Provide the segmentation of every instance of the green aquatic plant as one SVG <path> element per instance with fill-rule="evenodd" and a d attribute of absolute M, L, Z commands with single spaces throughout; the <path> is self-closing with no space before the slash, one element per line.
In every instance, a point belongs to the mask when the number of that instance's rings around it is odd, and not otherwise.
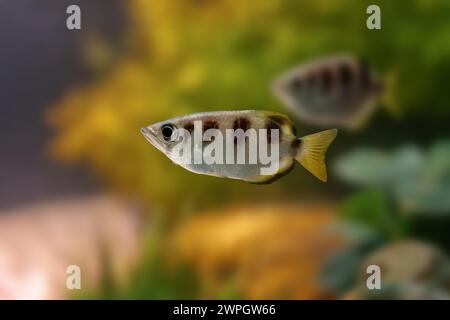
<path fill-rule="evenodd" d="M 390 243 L 415 238 L 425 239 L 438 246 L 449 249 L 449 243 L 446 228 L 450 211 L 450 141 L 444 140 L 434 143 L 428 150 L 412 145 L 401 146 L 391 152 L 370 148 L 360 148 L 343 155 L 334 165 L 334 172 L 344 181 L 359 188 L 343 200 L 340 207 L 340 214 L 343 220 L 338 229 L 342 233 L 353 240 L 350 245 L 329 258 L 322 269 L 321 282 L 324 287 L 341 294 L 347 293 L 347 298 L 370 298 L 407 297 L 410 292 L 410 297 L 448 297 L 448 291 L 433 287 L 433 281 L 425 285 L 411 281 L 405 283 L 399 282 L 396 275 L 392 277 L 395 281 L 384 288 L 383 294 L 370 296 L 364 284 L 359 283 L 356 276 L 361 266 L 367 265 L 367 257 L 378 250 L 390 253 L 387 257 L 382 255 L 385 265 L 396 258 L 404 270 L 409 270 L 402 259 L 391 253 Z M 412 254 L 417 246 L 421 249 L 425 245 L 411 245 L 413 249 L 409 245 L 401 246 L 398 255 Z M 423 255 L 429 251 L 436 250 L 431 244 Z M 440 272 L 433 271 L 431 275 L 439 276 Z M 448 263 L 442 268 L 447 270 Z"/>
<path fill-rule="evenodd" d="M 450 214 L 450 141 L 444 140 L 435 143 L 428 151 L 415 146 L 403 146 L 393 151 L 389 152 L 366 148 L 358 149 L 342 156 L 336 163 L 334 167 L 336 173 L 343 180 L 351 184 L 364 187 L 381 189 L 392 199 L 401 212 L 417 214 Z"/>

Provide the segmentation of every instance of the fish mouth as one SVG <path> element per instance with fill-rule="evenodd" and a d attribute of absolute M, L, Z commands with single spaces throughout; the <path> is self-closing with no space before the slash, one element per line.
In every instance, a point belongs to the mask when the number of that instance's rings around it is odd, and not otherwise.
<path fill-rule="evenodd" d="M 165 151 L 163 147 L 159 141 L 157 137 L 157 135 L 155 131 L 147 127 L 144 127 L 140 129 L 140 131 L 144 136 L 149 143 L 162 152 L 165 153 Z"/>
<path fill-rule="evenodd" d="M 157 140 L 156 135 L 154 131 L 146 127 L 144 127 L 140 129 L 140 131 L 144 136 L 148 142 L 149 142 L 153 145 L 157 144 Z"/>
<path fill-rule="evenodd" d="M 147 139 L 147 135 L 149 135 L 153 132 L 151 130 L 146 127 L 144 127 L 140 129 L 140 131 Z"/>

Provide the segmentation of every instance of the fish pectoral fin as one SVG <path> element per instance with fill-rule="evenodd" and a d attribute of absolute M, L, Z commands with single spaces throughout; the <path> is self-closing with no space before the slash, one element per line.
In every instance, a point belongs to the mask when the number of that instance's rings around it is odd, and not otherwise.
<path fill-rule="evenodd" d="M 302 143 L 299 149 L 295 158 L 301 165 L 320 180 L 326 183 L 327 179 L 327 173 L 325 161 L 325 154 L 328 148 L 331 143 L 335 138 L 337 134 L 337 129 L 330 129 L 306 136 L 301 139 Z"/>

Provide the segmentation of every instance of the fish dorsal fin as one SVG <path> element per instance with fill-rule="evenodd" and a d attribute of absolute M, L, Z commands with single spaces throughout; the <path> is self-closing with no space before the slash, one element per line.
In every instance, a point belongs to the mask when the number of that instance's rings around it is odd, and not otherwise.
<path fill-rule="evenodd" d="M 264 111 L 264 116 L 278 125 L 284 133 L 289 134 L 287 135 L 292 134 L 294 137 L 296 134 L 296 129 L 293 123 L 290 118 L 283 114 L 275 112 L 268 111 Z"/>

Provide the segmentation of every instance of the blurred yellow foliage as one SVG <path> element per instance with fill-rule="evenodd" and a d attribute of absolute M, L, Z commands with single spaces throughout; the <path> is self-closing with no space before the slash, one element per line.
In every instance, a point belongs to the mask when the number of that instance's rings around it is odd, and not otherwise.
<path fill-rule="evenodd" d="M 169 238 L 169 245 L 166 251 L 169 259 L 175 264 L 186 263 L 193 266 L 202 281 L 206 297 L 215 297 L 229 282 L 235 287 L 240 297 L 252 299 L 310 299 L 332 297 L 320 286 L 318 277 L 325 258 L 343 248 L 345 240 L 332 231 L 332 226 L 336 221 L 336 214 L 332 206 L 324 205 L 314 205 L 286 204 L 267 206 L 235 206 L 224 209 L 219 212 L 205 212 L 189 219 L 179 225 Z"/>

